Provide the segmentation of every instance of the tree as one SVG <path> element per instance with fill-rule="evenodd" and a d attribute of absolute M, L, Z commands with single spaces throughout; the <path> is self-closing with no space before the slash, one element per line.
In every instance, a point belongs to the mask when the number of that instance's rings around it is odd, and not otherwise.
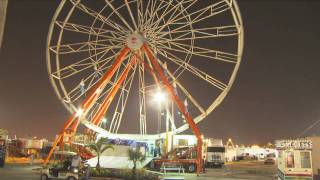
<path fill-rule="evenodd" d="M 109 140 L 106 138 L 101 138 L 96 142 L 88 145 L 90 149 L 96 152 L 98 160 L 97 163 L 96 167 L 99 171 L 100 169 L 100 155 L 108 149 L 113 149 L 114 151 L 114 149 L 113 145 L 109 144 L 110 143 L 104 144 Z"/>
<path fill-rule="evenodd" d="M 144 156 L 140 150 L 140 147 L 138 147 L 134 149 L 129 149 L 128 152 L 129 160 L 133 162 L 132 175 L 134 177 L 135 177 L 136 171 L 136 167 L 138 162 L 141 163 L 146 160 L 145 154 Z"/>

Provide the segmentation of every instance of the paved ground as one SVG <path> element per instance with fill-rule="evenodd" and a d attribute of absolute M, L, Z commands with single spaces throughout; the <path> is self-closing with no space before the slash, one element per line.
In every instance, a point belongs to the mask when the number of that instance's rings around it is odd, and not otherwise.
<path fill-rule="evenodd" d="M 206 173 L 202 174 L 198 177 L 194 175 L 190 174 L 185 175 L 186 180 L 233 180 L 241 179 L 262 180 L 272 180 L 276 179 L 276 166 L 272 165 L 265 165 L 260 162 L 238 162 L 236 163 L 228 164 L 225 168 L 219 169 L 207 169 Z M 24 164 L 8 164 L 4 168 L 0 168 L 0 179 L 7 180 L 36 180 L 40 179 L 38 171 L 33 170 L 40 166 L 31 166 L 27 164 L 23 165 Z"/>
<path fill-rule="evenodd" d="M 253 162 L 238 162 L 227 164 L 225 168 L 217 169 L 207 169 L 205 174 L 202 174 L 198 177 L 191 175 L 186 176 L 186 180 L 209 180 L 213 179 L 218 180 L 227 180 L 242 179 L 263 180 L 272 180 L 276 179 L 276 175 L 277 169 L 275 165 L 264 165 L 263 162 L 251 161 Z"/>
<path fill-rule="evenodd" d="M 4 168 L 0 168 L 0 179 L 7 180 L 36 180 L 40 179 L 39 173 L 31 169 L 34 169 L 38 167 L 39 166 L 33 166 L 24 164 L 7 164 Z"/>

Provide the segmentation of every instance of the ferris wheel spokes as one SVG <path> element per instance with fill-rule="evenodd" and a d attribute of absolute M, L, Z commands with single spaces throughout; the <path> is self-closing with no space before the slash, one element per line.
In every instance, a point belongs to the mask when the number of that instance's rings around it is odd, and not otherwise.
<path fill-rule="evenodd" d="M 166 46 L 161 44 L 162 45 L 160 45 L 162 49 L 168 49 L 170 46 L 170 49 L 168 50 L 175 51 L 181 53 L 190 54 L 195 55 L 200 57 L 204 57 L 211 60 L 221 61 L 229 63 L 236 64 L 238 56 L 237 55 L 232 53 L 215 50 L 202 47 L 199 47 L 195 45 L 193 46 L 192 50 L 188 49 L 188 45 L 182 44 L 184 43 L 175 42 L 171 40 L 167 40 L 169 41 L 162 41 L 162 43 L 166 43 L 169 44 L 169 47 Z"/>
<path fill-rule="evenodd" d="M 102 67 L 109 63 L 116 55 L 106 58 L 102 58 L 110 52 L 111 48 L 105 48 L 103 51 L 99 52 L 98 53 L 85 58 L 75 62 L 54 72 L 52 72 L 52 75 L 58 79 L 64 79 L 74 75 L 83 71 L 89 68 L 92 68 L 97 65 Z M 92 63 L 92 58 L 93 58 L 98 55 L 102 55 L 101 56 L 97 61 L 93 62 Z M 115 47 L 112 48 L 115 49 L 119 49 L 121 48 Z"/>
<path fill-rule="evenodd" d="M 146 97 L 145 80 L 145 67 L 144 63 L 139 63 L 139 100 L 140 109 L 139 110 L 139 114 L 140 130 L 140 134 L 142 135 L 147 134 L 147 130 L 146 117 L 147 116 L 146 111 Z M 144 61 L 144 59 L 139 60 L 142 61 Z M 144 57 L 145 56 L 141 57 L 144 58 Z"/>
<path fill-rule="evenodd" d="M 239 26 L 233 25 L 227 25 L 223 26 L 211 27 L 199 28 L 195 28 L 194 27 L 193 32 L 195 35 L 195 39 L 213 38 L 229 36 L 235 36 L 239 35 L 239 29 L 238 31 Z M 170 31 L 163 31 L 158 33 L 158 37 L 161 38 L 162 38 L 170 34 L 183 34 L 180 36 L 192 33 L 190 30 L 183 29 L 181 30 L 174 29 Z M 180 38 L 176 38 L 173 40 L 180 40 L 178 39 Z M 180 39 L 181 40 L 187 40 L 185 37 L 184 39 Z"/>
<path fill-rule="evenodd" d="M 96 20 L 100 21 L 101 22 L 106 24 L 115 30 L 121 33 L 123 33 L 123 35 L 127 35 L 125 34 L 129 33 L 129 29 L 128 29 L 121 25 L 113 21 L 109 18 L 113 13 L 111 14 L 107 17 L 103 16 L 101 13 L 97 12 L 83 4 L 78 0 L 70 0 L 73 3 L 74 7 L 75 7 L 84 13 L 89 15 Z"/>
<path fill-rule="evenodd" d="M 159 48 L 159 53 L 167 57 L 167 59 L 176 64 L 183 67 L 195 76 L 200 78 L 204 80 L 210 84 L 223 91 L 227 86 L 228 85 L 220 81 L 203 71 L 195 67 L 188 63 L 187 63 L 178 57 L 171 53 L 167 51 L 167 52 L 162 50 L 162 48 Z"/>
<path fill-rule="evenodd" d="M 129 95 L 132 85 L 137 68 L 138 64 L 136 64 L 133 71 L 131 76 L 129 77 L 127 82 L 124 82 L 123 88 L 121 90 L 117 104 L 115 110 L 115 112 L 112 118 L 109 129 L 109 132 L 114 133 L 118 133 L 119 128 L 122 120 L 123 114 L 125 110 L 127 103 Z"/>
<path fill-rule="evenodd" d="M 115 8 L 111 3 L 112 2 L 106 1 L 105 1 L 113 11 L 113 13 L 115 13 L 123 23 L 131 32 L 135 32 L 136 31 L 132 28 L 131 27 L 129 24 L 121 14 L 121 13 L 118 12 L 118 9 Z"/>
<path fill-rule="evenodd" d="M 219 1 L 196 11 L 189 14 L 188 15 L 192 20 L 189 25 L 187 22 L 186 24 L 174 30 L 178 30 L 181 28 L 183 28 L 196 23 L 212 17 L 231 9 L 233 0 L 221 0 Z M 168 20 L 166 24 L 157 30 L 156 31 L 156 32 L 160 32 L 166 26 L 173 24 L 178 21 L 183 20 L 184 17 L 182 17 L 180 16 L 183 11 L 182 10 L 179 14 L 172 18 L 172 17 Z M 194 4 L 190 4 L 190 6 L 184 7 L 185 11 L 189 8 Z M 193 1 L 193 3 L 196 3 L 198 1 Z"/>
<path fill-rule="evenodd" d="M 188 91 L 182 84 L 173 74 L 169 69 L 166 70 L 168 75 L 172 80 L 174 84 L 175 83 L 180 89 L 184 94 L 198 109 L 201 113 L 205 114 L 205 110 L 204 109 L 200 104 Z M 162 62 L 160 60 L 159 63 L 162 67 L 164 66 Z"/>

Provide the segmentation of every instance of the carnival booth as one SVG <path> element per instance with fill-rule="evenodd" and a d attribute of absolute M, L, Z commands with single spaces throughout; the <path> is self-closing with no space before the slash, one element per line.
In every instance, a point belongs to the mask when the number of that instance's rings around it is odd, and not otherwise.
<path fill-rule="evenodd" d="M 304 139 L 298 139 L 296 140 L 277 140 L 276 143 L 276 147 L 279 152 L 278 163 L 278 180 L 287 180 L 292 179 L 307 180 L 312 180 L 313 178 L 312 161 L 311 155 L 312 145 L 312 141 Z"/>

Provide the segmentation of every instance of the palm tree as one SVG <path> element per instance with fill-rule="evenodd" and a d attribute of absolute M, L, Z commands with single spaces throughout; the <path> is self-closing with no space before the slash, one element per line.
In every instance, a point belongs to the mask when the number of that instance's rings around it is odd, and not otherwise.
<path fill-rule="evenodd" d="M 114 149 L 113 145 L 109 144 L 110 143 L 106 144 L 104 143 L 107 142 L 108 139 L 106 138 L 101 138 L 96 142 L 88 145 L 90 149 L 96 152 L 98 160 L 97 163 L 96 167 L 99 171 L 100 167 L 100 155 L 108 149 L 113 149 L 114 151 Z"/>
<path fill-rule="evenodd" d="M 134 149 L 129 149 L 128 152 L 129 160 L 133 162 L 132 175 L 134 177 L 136 173 L 136 167 L 138 162 L 141 163 L 144 161 L 145 161 L 146 157 L 145 154 L 144 156 L 140 150 L 140 147 L 138 147 Z"/>

